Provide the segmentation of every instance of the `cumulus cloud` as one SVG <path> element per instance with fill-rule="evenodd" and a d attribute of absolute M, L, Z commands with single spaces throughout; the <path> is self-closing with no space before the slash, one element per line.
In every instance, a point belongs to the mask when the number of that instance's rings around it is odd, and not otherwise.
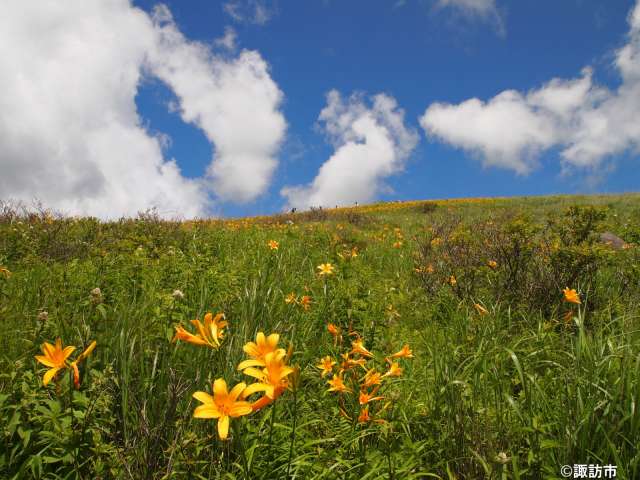
<path fill-rule="evenodd" d="M 153 74 L 165 82 L 179 98 L 181 119 L 200 127 L 216 148 L 216 156 L 207 171 L 217 197 L 242 203 L 252 200 L 267 189 L 277 162 L 275 155 L 285 134 L 286 123 L 279 109 L 283 94 L 270 77 L 267 64 L 257 52 L 244 50 L 237 58 L 229 60 L 215 56 L 202 44 L 187 41 L 177 28 L 165 6 L 155 10 L 154 21 L 156 37 L 155 48 L 149 51 L 148 65 Z"/>
<path fill-rule="evenodd" d="M 237 36 L 237 32 L 233 28 L 229 26 L 225 28 L 225 32 L 223 36 L 215 40 L 214 43 L 217 46 L 221 47 L 230 51 L 232 51 L 236 49 Z"/>
<path fill-rule="evenodd" d="M 37 198 L 47 206 L 72 214 L 88 214 L 106 218 L 131 215 L 154 206 L 165 216 L 199 216 L 208 214 L 211 206 L 211 183 L 220 197 L 244 200 L 263 191 L 274 166 L 273 154 L 284 131 L 284 122 L 277 110 L 281 95 L 270 78 L 265 63 L 256 52 L 242 52 L 236 59 L 226 60 L 213 56 L 204 46 L 189 41 L 180 34 L 165 6 L 159 8 L 153 18 L 125 0 L 95 0 L 39 1 L 7 0 L 0 18 L 0 116 L 0 198 L 27 201 Z M 176 162 L 163 156 L 164 134 L 152 134 L 145 129 L 137 111 L 135 99 L 143 73 L 158 76 L 176 92 L 182 117 L 203 129 L 216 148 L 216 154 L 210 168 L 211 178 L 194 180 L 183 177 Z M 235 131 L 262 126 L 256 118 L 279 124 L 271 133 L 276 138 L 243 145 L 243 134 Z M 253 167 L 249 187 L 239 190 L 237 177 L 248 163 Z M 249 88 L 248 99 L 234 105 L 230 103 L 239 96 L 238 89 Z M 226 169 L 231 175 L 227 180 L 219 173 Z M 201 96 L 197 106 L 195 96 Z"/>
<path fill-rule="evenodd" d="M 281 194 L 288 200 L 288 207 L 305 208 L 316 206 L 350 205 L 356 202 L 365 202 L 373 200 L 383 186 L 384 179 L 402 169 L 406 160 L 418 142 L 418 135 L 414 130 L 405 126 L 403 110 L 398 107 L 394 98 L 384 94 L 379 94 L 372 97 L 370 106 L 362 95 L 354 95 L 345 100 L 338 91 L 332 90 L 327 96 L 327 106 L 320 112 L 319 121 L 335 149 L 334 153 L 321 167 L 316 177 L 309 185 L 282 188 Z"/>
<path fill-rule="evenodd" d="M 621 82 L 617 89 L 612 90 L 594 83 L 590 67 L 583 69 L 581 76 L 574 79 L 553 79 L 541 87 L 526 93 L 510 90 L 505 91 L 485 102 L 475 98 L 457 104 L 435 103 L 427 108 L 420 122 L 427 135 L 463 149 L 481 158 L 485 165 L 503 167 L 525 175 L 536 167 L 539 154 L 551 148 L 561 148 L 563 169 L 579 167 L 598 168 L 607 157 L 630 150 L 638 151 L 640 147 L 640 84 L 640 1 L 629 15 L 630 28 L 626 44 L 616 52 L 614 64 L 620 74 Z"/>
<path fill-rule="evenodd" d="M 229 0 L 223 4 L 223 11 L 227 14 L 234 20 L 238 22 L 251 24 L 262 25 L 266 24 L 272 17 L 275 11 L 275 5 L 271 2 L 267 0 Z"/>

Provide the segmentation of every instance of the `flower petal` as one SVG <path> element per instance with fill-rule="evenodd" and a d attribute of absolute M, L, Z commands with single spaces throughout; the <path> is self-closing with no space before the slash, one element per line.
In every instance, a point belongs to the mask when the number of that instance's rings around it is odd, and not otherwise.
<path fill-rule="evenodd" d="M 253 410 L 249 402 L 236 402 L 229 410 L 229 416 L 233 417 L 237 417 L 250 414 Z"/>
<path fill-rule="evenodd" d="M 43 379 L 43 384 L 44 386 L 48 385 L 48 384 L 61 368 L 59 367 L 54 367 L 49 370 L 44 374 Z"/>
<path fill-rule="evenodd" d="M 233 387 L 229 394 L 229 399 L 234 403 L 241 394 L 246 387 L 246 385 L 244 382 L 240 382 Z"/>
<path fill-rule="evenodd" d="M 57 367 L 57 364 L 53 362 L 46 356 L 39 355 L 34 357 L 37 361 L 46 366 L 52 368 Z"/>
<path fill-rule="evenodd" d="M 214 401 L 213 396 L 203 391 L 197 391 L 193 393 L 192 397 L 198 400 L 204 404 L 213 405 Z"/>
<path fill-rule="evenodd" d="M 201 418 L 205 419 L 210 418 L 220 418 L 221 414 L 220 410 L 214 405 L 201 405 L 195 408 L 193 416 L 195 418 Z"/>
<path fill-rule="evenodd" d="M 254 383 L 248 386 L 243 390 L 241 398 L 246 398 L 254 393 L 261 391 L 265 391 L 268 387 L 268 385 L 263 383 Z"/>
<path fill-rule="evenodd" d="M 224 440 L 227 439 L 228 435 L 229 425 L 229 417 L 225 415 L 223 416 L 219 417 L 217 426 L 218 428 L 218 432 L 220 439 Z"/>
<path fill-rule="evenodd" d="M 244 370 L 249 367 L 254 367 L 258 366 L 263 367 L 265 366 L 265 362 L 263 360 L 255 359 L 249 359 L 243 361 L 238 365 L 237 370 L 241 371 Z"/>
<path fill-rule="evenodd" d="M 213 389 L 214 397 L 219 395 L 221 396 L 225 396 L 225 398 L 228 394 L 228 392 L 227 385 L 225 380 L 221 378 L 214 380 L 213 387 Z"/>

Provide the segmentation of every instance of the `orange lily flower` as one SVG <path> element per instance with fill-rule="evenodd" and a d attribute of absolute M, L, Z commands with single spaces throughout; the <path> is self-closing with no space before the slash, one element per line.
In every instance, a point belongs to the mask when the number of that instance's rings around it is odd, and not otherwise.
<path fill-rule="evenodd" d="M 373 354 L 364 347 L 361 339 L 357 339 L 357 340 L 352 341 L 352 351 L 349 353 L 353 354 L 357 353 L 363 356 L 369 357 L 373 357 Z"/>
<path fill-rule="evenodd" d="M 579 295 L 576 291 L 575 289 L 571 289 L 567 288 L 563 289 L 564 299 L 564 301 L 571 303 L 577 304 L 581 304 L 580 296 Z"/>
<path fill-rule="evenodd" d="M 374 369 L 371 369 L 367 371 L 363 380 L 363 387 L 370 387 L 381 384 L 382 377 L 381 374 Z"/>
<path fill-rule="evenodd" d="M 279 242 L 278 242 L 274 240 L 270 240 L 267 245 L 272 250 L 278 250 L 279 246 Z"/>
<path fill-rule="evenodd" d="M 237 399 L 243 394 L 247 384 L 243 383 L 236 384 L 231 391 L 228 391 L 226 381 L 220 378 L 214 381 L 212 388 L 213 392 L 213 396 L 203 391 L 197 391 L 192 396 L 204 404 L 195 408 L 193 416 L 196 418 L 201 418 L 206 419 L 211 418 L 218 419 L 217 425 L 219 438 L 225 440 L 228 436 L 230 418 L 235 418 L 250 414 L 252 411 L 251 405 L 246 401 Z"/>
<path fill-rule="evenodd" d="M 405 344 L 400 351 L 397 352 L 391 355 L 390 358 L 413 358 L 412 350 L 410 348 L 408 344 Z"/>
<path fill-rule="evenodd" d="M 280 335 L 276 333 L 271 334 L 267 336 L 262 332 L 258 332 L 256 336 L 256 341 L 246 343 L 243 347 L 244 352 L 252 358 L 241 362 L 238 366 L 238 370 L 244 370 L 245 368 L 259 366 L 264 367 L 266 356 L 271 353 L 281 351 L 282 351 L 284 355 L 284 350 L 276 347 L 279 341 Z"/>
<path fill-rule="evenodd" d="M 373 396 L 375 395 L 375 391 L 371 393 L 368 393 L 364 391 L 361 391 L 359 395 L 359 403 L 360 405 L 364 405 L 370 403 L 370 402 L 383 399 L 385 397 L 379 396 Z"/>
<path fill-rule="evenodd" d="M 398 377 L 402 375 L 403 371 L 403 370 L 399 365 L 397 362 L 392 362 L 390 365 L 389 370 L 382 376 L 385 377 Z"/>
<path fill-rule="evenodd" d="M 223 337 L 223 328 L 229 324 L 225 319 L 224 313 L 218 313 L 215 317 L 209 311 L 204 318 L 204 326 L 199 319 L 195 319 L 190 322 L 196 327 L 198 334 L 192 334 L 180 325 L 175 325 L 176 333 L 172 341 L 182 340 L 192 344 L 206 346 L 216 349 L 220 346 L 220 341 Z"/>
<path fill-rule="evenodd" d="M 275 351 L 267 353 L 262 363 L 264 368 L 260 369 L 250 366 L 243 369 L 243 373 L 256 378 L 258 382 L 248 386 L 243 393 L 244 398 L 259 391 L 263 391 L 268 400 L 262 399 L 252 405 L 253 410 L 257 410 L 277 399 L 288 386 L 288 381 L 287 377 L 296 371 L 286 363 L 286 353 L 282 348 Z M 249 360 L 242 363 L 251 364 L 248 362 L 257 362 L 260 360 Z"/>
<path fill-rule="evenodd" d="M 361 410 L 361 411 L 358 418 L 358 422 L 363 423 L 365 423 L 371 420 L 370 416 L 369 415 L 368 405 Z"/>
<path fill-rule="evenodd" d="M 60 370 L 68 368 L 72 369 L 74 378 L 74 386 L 79 389 L 79 373 L 77 365 L 83 360 L 92 352 L 96 345 L 94 340 L 81 355 L 74 362 L 66 363 L 69 356 L 75 351 L 76 347 L 72 346 L 63 347 L 61 338 L 57 338 L 55 346 L 45 341 L 41 347 L 43 355 L 34 356 L 38 362 L 50 368 L 43 376 L 43 385 L 47 386 Z"/>
<path fill-rule="evenodd" d="M 480 315 L 485 315 L 489 313 L 487 309 L 481 305 L 475 302 L 474 307 Z"/>
<path fill-rule="evenodd" d="M 324 358 L 320 360 L 320 363 L 316 367 L 322 370 L 321 375 L 322 378 L 333 371 L 333 366 L 337 363 L 329 356 L 325 356 Z"/>
<path fill-rule="evenodd" d="M 319 270 L 318 274 L 322 276 L 323 275 L 330 275 L 334 274 L 335 268 L 331 263 L 326 263 L 318 266 L 317 269 Z"/>
<path fill-rule="evenodd" d="M 352 392 L 344 383 L 343 379 L 341 375 L 335 375 L 332 379 L 327 382 L 331 387 L 327 390 L 341 393 L 342 392 Z"/>

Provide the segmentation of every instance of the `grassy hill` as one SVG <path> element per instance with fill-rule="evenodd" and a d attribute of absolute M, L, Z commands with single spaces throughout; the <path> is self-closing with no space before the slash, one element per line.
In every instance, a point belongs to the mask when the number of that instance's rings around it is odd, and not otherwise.
<path fill-rule="evenodd" d="M 0 478 L 264 478 L 398 478 L 559 478 L 562 464 L 616 464 L 618 479 L 640 479 L 640 316 L 640 194 L 614 196 L 574 196 L 452 200 L 391 203 L 247 219 L 171 222 L 146 214 L 135 220 L 102 223 L 94 219 L 57 218 L 49 213 L 0 212 Z M 223 378 L 228 386 L 260 384 L 231 399 L 217 381 L 215 399 L 209 398 L 214 380 Z M 263 342 L 253 345 L 259 332 L 279 334 L 278 344 Z M 66 357 L 54 347 L 57 339 L 77 348 Z M 209 330 L 200 332 L 192 320 L 204 321 L 208 312 L 222 316 L 207 319 Z M 623 239 L 621 244 L 600 237 L 607 231 Z M 96 340 L 95 350 L 82 354 Z"/>

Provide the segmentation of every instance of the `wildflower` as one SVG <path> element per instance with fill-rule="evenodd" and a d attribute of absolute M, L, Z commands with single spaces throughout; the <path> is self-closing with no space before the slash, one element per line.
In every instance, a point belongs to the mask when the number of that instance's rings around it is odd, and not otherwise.
<path fill-rule="evenodd" d="M 341 375 L 335 375 L 332 379 L 327 382 L 331 387 L 327 390 L 340 393 L 345 392 L 352 392 L 344 383 L 343 379 Z"/>
<path fill-rule="evenodd" d="M 492 269 L 496 269 L 498 265 L 496 261 L 492 260 L 489 260 L 487 263 L 488 266 Z"/>
<path fill-rule="evenodd" d="M 436 237 L 432 239 L 430 243 L 432 247 L 437 247 L 442 244 L 442 239 L 438 237 Z"/>
<path fill-rule="evenodd" d="M 198 318 L 190 322 L 197 328 L 198 333 L 194 335 L 186 330 L 180 325 L 175 325 L 176 333 L 172 341 L 182 340 L 195 345 L 208 346 L 215 349 L 220 346 L 220 341 L 223 337 L 223 328 L 228 324 L 223 313 L 218 313 L 215 317 L 209 311 L 204 318 L 204 326 Z"/>
<path fill-rule="evenodd" d="M 334 274 L 335 267 L 331 264 L 330 263 L 326 263 L 318 266 L 317 268 L 319 271 L 318 275 L 330 275 Z"/>
<path fill-rule="evenodd" d="M 570 323 L 573 317 L 573 311 L 569 310 L 562 317 L 565 323 Z"/>
<path fill-rule="evenodd" d="M 369 369 L 365 375 L 362 386 L 365 388 L 371 387 L 376 385 L 380 385 L 382 383 L 382 379 L 381 374 L 374 369 Z"/>
<path fill-rule="evenodd" d="M 358 422 L 362 423 L 366 423 L 367 422 L 371 419 L 369 415 L 368 404 L 367 406 L 366 405 L 361 411 L 358 417 Z"/>
<path fill-rule="evenodd" d="M 393 247 L 396 248 L 401 248 L 403 244 L 403 242 L 401 241 L 397 241 L 393 243 Z"/>
<path fill-rule="evenodd" d="M 457 283 L 457 279 L 456 279 L 455 275 L 451 275 L 449 278 L 448 282 L 450 286 L 454 287 Z"/>
<path fill-rule="evenodd" d="M 48 319 L 49 315 L 47 311 L 42 311 L 38 313 L 37 319 L 42 322 L 46 322 Z"/>
<path fill-rule="evenodd" d="M 484 307 L 481 305 L 477 303 L 474 303 L 474 307 L 480 315 L 484 315 L 488 314 L 488 310 Z"/>
<path fill-rule="evenodd" d="M 7 268 L 3 266 L 0 266 L 0 274 L 2 274 L 6 279 L 10 278 L 12 274 L 10 270 Z"/>
<path fill-rule="evenodd" d="M 322 370 L 321 374 L 321 378 L 333 371 L 333 366 L 337 363 L 329 356 L 325 356 L 324 358 L 320 360 L 320 363 L 316 367 Z"/>
<path fill-rule="evenodd" d="M 96 341 L 93 341 L 81 354 L 80 356 L 69 365 L 73 372 L 73 379 L 75 388 L 78 389 L 80 388 L 80 376 L 78 366 L 79 363 L 89 356 L 96 346 Z"/>
<path fill-rule="evenodd" d="M 46 386 L 51 380 L 57 374 L 59 370 L 67 368 L 66 359 L 72 354 L 76 347 L 70 346 L 63 348 L 62 341 L 59 337 L 54 346 L 47 342 L 44 342 L 41 347 L 43 355 L 35 356 L 35 359 L 42 364 L 50 368 L 43 376 L 43 385 Z"/>
<path fill-rule="evenodd" d="M 564 299 L 564 301 L 571 303 L 577 304 L 581 304 L 580 296 L 579 295 L 576 291 L 575 289 L 571 289 L 567 288 L 563 289 Z"/>
<path fill-rule="evenodd" d="M 330 323 L 327 325 L 327 329 L 331 335 L 335 338 L 336 337 L 340 334 L 340 330 L 337 326 L 332 323 Z"/>
<path fill-rule="evenodd" d="M 237 399 L 243 394 L 247 384 L 243 383 L 236 384 L 231 391 L 228 391 L 226 381 L 220 378 L 214 381 L 212 386 L 213 396 L 203 391 L 198 391 L 193 394 L 194 398 L 200 401 L 203 405 L 197 406 L 193 414 L 194 418 L 201 418 L 205 419 L 210 418 L 218 419 L 217 425 L 219 438 L 225 440 L 228 436 L 230 418 L 235 418 L 253 413 L 250 403 L 246 401 Z"/>
<path fill-rule="evenodd" d="M 99 304 L 103 302 L 103 297 L 100 288 L 96 287 L 90 292 L 90 296 L 91 302 L 95 304 Z"/>
<path fill-rule="evenodd" d="M 258 332 L 256 336 L 256 341 L 246 343 L 243 347 L 244 352 L 250 356 L 252 360 L 246 360 L 240 363 L 237 370 L 243 370 L 250 366 L 264 366 L 264 361 L 268 354 L 278 351 L 284 352 L 283 348 L 278 350 L 277 345 L 279 341 L 280 335 L 276 333 L 271 334 L 267 336 L 262 332 Z"/>
<path fill-rule="evenodd" d="M 364 347 L 361 339 L 357 339 L 359 340 L 354 340 L 352 343 L 352 349 L 351 353 L 353 354 L 357 353 L 364 356 L 369 357 L 373 357 L 373 354 Z"/>
<path fill-rule="evenodd" d="M 364 391 L 361 391 L 359 395 L 359 403 L 360 405 L 364 405 L 370 403 L 370 402 L 383 399 L 385 397 L 379 396 L 375 396 L 375 389 L 372 393 L 368 393 Z"/>
<path fill-rule="evenodd" d="M 408 344 L 405 344 L 400 351 L 397 352 L 391 355 L 390 358 L 413 358 L 412 350 L 410 348 Z"/>
<path fill-rule="evenodd" d="M 267 244 L 270 249 L 273 250 L 278 250 L 279 246 L 279 242 L 278 242 L 274 240 L 269 240 L 268 244 Z"/>
<path fill-rule="evenodd" d="M 392 362 L 390 365 L 389 370 L 381 377 L 398 377 L 402 375 L 403 371 L 403 370 L 399 365 L 397 362 Z"/>
<path fill-rule="evenodd" d="M 96 341 L 93 341 L 81 354 L 74 362 L 66 363 L 69 356 L 75 351 L 76 347 L 72 346 L 63 347 L 62 341 L 59 337 L 56 341 L 55 346 L 45 341 L 41 347 L 43 355 L 34 356 L 38 362 L 50 368 L 43 376 L 43 385 L 46 386 L 56 375 L 60 370 L 68 368 L 73 371 L 74 383 L 75 387 L 79 389 L 79 373 L 77 365 L 83 360 L 92 352 L 96 345 Z"/>
<path fill-rule="evenodd" d="M 285 298 L 285 303 L 287 304 L 296 303 L 297 301 L 297 297 L 295 293 L 294 292 L 290 292 Z"/>
<path fill-rule="evenodd" d="M 287 377 L 294 372 L 294 368 L 290 367 L 286 362 L 286 353 L 282 348 L 267 354 L 261 363 L 264 368 L 260 369 L 250 366 L 250 361 L 257 365 L 258 360 L 249 360 L 241 363 L 247 363 L 248 367 L 243 369 L 243 373 L 255 378 L 259 381 L 249 386 L 243 395 L 246 397 L 258 391 L 263 391 L 265 395 L 266 399 L 261 399 L 253 404 L 252 408 L 256 410 L 277 399 L 288 386 L 288 382 Z"/>
<path fill-rule="evenodd" d="M 180 300 L 184 299 L 184 293 L 180 290 L 177 289 L 173 291 L 172 296 L 175 300 Z"/>
<path fill-rule="evenodd" d="M 307 295 L 305 295 L 300 298 L 300 304 L 306 312 L 307 311 L 311 308 L 311 297 Z"/>

